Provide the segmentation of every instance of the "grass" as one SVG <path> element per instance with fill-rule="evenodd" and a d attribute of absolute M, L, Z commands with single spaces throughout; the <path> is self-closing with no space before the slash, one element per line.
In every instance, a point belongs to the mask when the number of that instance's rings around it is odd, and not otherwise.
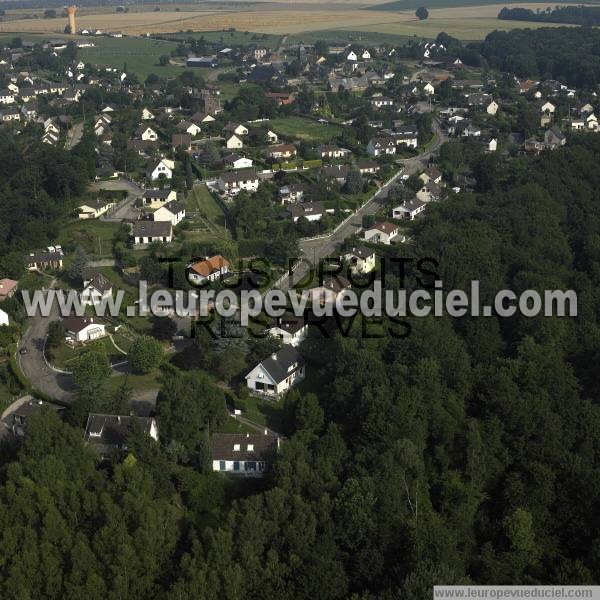
<path fill-rule="evenodd" d="M 336 125 L 319 123 L 311 119 L 295 116 L 279 118 L 272 119 L 268 122 L 268 126 L 279 135 L 289 138 L 304 140 L 312 140 L 320 142 L 330 141 L 341 133 L 342 129 Z"/>
<path fill-rule="evenodd" d="M 124 355 L 119 352 L 114 346 L 109 336 L 89 343 L 84 346 L 73 347 L 65 343 L 52 350 L 51 356 L 49 359 L 52 365 L 57 368 L 69 370 L 73 368 L 76 361 L 79 357 L 89 349 L 103 349 L 106 353 L 112 363 L 121 361 L 125 359 Z"/>
<path fill-rule="evenodd" d="M 257 430 L 242 423 L 238 421 L 232 417 L 228 417 L 226 421 L 216 429 L 215 433 L 247 433 L 256 434 Z"/>
<path fill-rule="evenodd" d="M 57 243 L 63 246 L 66 252 L 72 251 L 78 246 L 82 247 L 88 255 L 101 258 L 112 258 L 112 243 L 115 232 L 119 229 L 120 224 L 95 220 L 79 220 L 68 223 L 64 226 L 61 231 L 58 238 Z"/>
<path fill-rule="evenodd" d="M 94 38 L 94 48 L 84 48 L 79 51 L 80 58 L 85 62 L 90 62 L 99 66 L 109 66 L 121 69 L 126 65 L 128 73 L 133 73 L 143 81 L 151 72 L 163 78 L 177 75 L 184 71 L 182 67 L 174 65 L 159 66 L 159 58 L 163 55 L 169 55 L 178 45 L 174 42 L 141 38 L 125 37 L 123 38 Z"/>
<path fill-rule="evenodd" d="M 146 392 L 160 388 L 160 384 L 159 379 L 161 375 L 160 369 L 157 369 L 145 375 L 127 374 L 128 382 L 131 386 L 134 393 L 139 392 Z M 108 392 L 112 392 L 118 389 L 123 383 L 125 375 L 109 377 L 106 385 Z"/>
<path fill-rule="evenodd" d="M 186 32 L 169 35 L 169 38 L 178 40 L 185 39 L 198 39 L 202 38 L 208 42 L 219 42 L 231 46 L 256 46 L 274 49 L 277 47 L 281 39 L 281 35 L 259 34 L 247 31 L 229 30 L 221 31 L 202 31 Z"/>
<path fill-rule="evenodd" d="M 285 418 L 282 400 L 276 401 L 266 399 L 253 396 L 250 396 L 244 400 L 244 407 L 242 410 L 242 416 L 260 425 L 264 425 L 275 431 L 282 432 L 285 428 Z"/>

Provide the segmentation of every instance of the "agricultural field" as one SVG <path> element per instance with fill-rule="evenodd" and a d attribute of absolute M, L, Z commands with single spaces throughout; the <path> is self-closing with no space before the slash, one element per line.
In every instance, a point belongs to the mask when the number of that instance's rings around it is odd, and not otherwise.
<path fill-rule="evenodd" d="M 268 126 L 279 135 L 295 139 L 306 140 L 314 140 L 318 142 L 324 142 L 329 141 L 340 134 L 341 128 L 336 125 L 319 123 L 314 120 L 301 117 L 292 116 L 288 117 L 271 119 Z"/>

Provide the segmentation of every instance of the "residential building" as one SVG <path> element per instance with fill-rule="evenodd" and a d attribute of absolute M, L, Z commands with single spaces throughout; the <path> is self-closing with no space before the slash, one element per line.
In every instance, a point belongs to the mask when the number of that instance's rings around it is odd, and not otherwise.
<path fill-rule="evenodd" d="M 223 160 L 224 166 L 228 168 L 237 169 L 251 168 L 253 165 L 253 160 L 238 154 L 232 154 L 227 156 Z"/>
<path fill-rule="evenodd" d="M 304 218 L 312 222 L 321 220 L 325 212 L 324 205 L 320 202 L 307 202 L 299 204 L 291 204 L 286 207 L 286 211 L 295 224 L 299 219 Z"/>
<path fill-rule="evenodd" d="M 277 352 L 262 361 L 251 370 L 245 377 L 250 392 L 276 399 L 302 380 L 305 376 L 305 361 L 293 346 L 285 345 Z"/>
<path fill-rule="evenodd" d="M 281 144 L 268 147 L 265 152 L 267 158 L 274 159 L 285 159 L 290 158 L 296 156 L 297 152 L 296 147 L 292 144 Z"/>
<path fill-rule="evenodd" d="M 243 190 L 254 192 L 258 189 L 259 183 L 258 177 L 255 171 L 251 169 L 244 169 L 236 171 L 221 173 L 217 182 L 218 186 L 221 191 L 230 195 L 234 195 Z"/>
<path fill-rule="evenodd" d="M 397 225 L 389 222 L 378 222 L 364 230 L 364 239 L 373 243 L 378 243 L 386 245 L 390 245 L 398 235 L 399 229 Z"/>
<path fill-rule="evenodd" d="M 71 344 L 84 343 L 102 338 L 106 335 L 105 325 L 94 320 L 94 317 L 77 316 L 76 314 L 72 314 L 63 320 L 63 324 L 66 332 L 66 341 Z"/>
<path fill-rule="evenodd" d="M 177 194 L 175 190 L 167 189 L 146 189 L 143 195 L 142 200 L 144 205 L 150 205 L 153 207 L 158 207 L 163 205 L 168 202 L 173 201 L 177 199 Z"/>
<path fill-rule="evenodd" d="M 185 217 L 185 205 L 177 200 L 173 200 L 165 204 L 154 212 L 152 216 L 154 221 L 168 221 L 174 226 L 178 225 Z"/>
<path fill-rule="evenodd" d="M 18 289 L 18 281 L 13 280 L 8 278 L 2 278 L 0 281 L 0 302 L 9 298 L 13 297 Z"/>
<path fill-rule="evenodd" d="M 170 221 L 159 221 L 141 220 L 133 223 L 132 235 L 134 239 L 134 245 L 138 246 L 157 242 L 164 243 L 170 243 L 172 240 L 172 225 Z"/>
<path fill-rule="evenodd" d="M 167 179 L 172 179 L 173 172 L 174 168 L 174 163 L 171 159 L 162 158 L 157 161 L 151 164 L 147 171 L 147 177 L 153 181 L 157 180 L 162 176 Z"/>
<path fill-rule="evenodd" d="M 98 199 L 86 202 L 78 207 L 79 213 L 78 215 L 79 219 L 94 219 L 99 217 L 107 212 L 116 205 L 114 201 L 102 200 Z"/>
<path fill-rule="evenodd" d="M 4 310 L 0 309 L 0 326 L 9 326 L 9 316 Z"/>
<path fill-rule="evenodd" d="M 396 154 L 396 144 L 394 140 L 390 137 L 378 137 L 370 140 L 367 147 L 367 152 L 370 156 L 375 157 L 383 155 L 392 155 Z"/>
<path fill-rule="evenodd" d="M 87 305 L 93 305 L 100 304 L 112 297 L 112 282 L 105 277 L 102 273 L 98 272 L 90 279 L 84 278 L 84 287 L 81 296 L 81 303 Z"/>
<path fill-rule="evenodd" d="M 243 148 L 243 141 L 237 135 L 233 134 L 227 137 L 226 138 L 226 148 L 229 149 L 239 149 Z"/>
<path fill-rule="evenodd" d="M 376 265 L 376 252 L 364 246 L 359 246 L 352 248 L 343 255 L 344 260 L 349 263 L 351 272 L 357 274 L 367 274 L 374 270 Z"/>
<path fill-rule="evenodd" d="M 283 345 L 289 345 L 296 347 L 307 337 L 309 325 L 302 316 L 298 317 L 292 313 L 286 313 L 277 319 L 277 324 L 266 331 L 271 336 L 280 339 Z"/>
<path fill-rule="evenodd" d="M 404 219 L 413 220 L 426 209 L 427 203 L 415 197 L 411 199 L 406 200 L 400 205 L 392 209 L 392 217 L 396 219 Z"/>
<path fill-rule="evenodd" d="M 25 265 L 26 269 L 31 271 L 36 270 L 53 269 L 55 270 L 62 269 L 64 254 L 60 246 L 49 247 L 45 250 L 32 253 L 25 257 Z"/>
<path fill-rule="evenodd" d="M 216 255 L 189 265 L 187 272 L 187 276 L 190 282 L 196 284 L 203 284 L 208 281 L 214 281 L 229 272 L 230 262 L 221 255 Z"/>
<path fill-rule="evenodd" d="M 212 436 L 210 446 L 213 471 L 243 476 L 258 477 L 262 476 L 272 463 L 280 447 L 281 440 L 279 436 L 268 434 L 216 433 Z"/>

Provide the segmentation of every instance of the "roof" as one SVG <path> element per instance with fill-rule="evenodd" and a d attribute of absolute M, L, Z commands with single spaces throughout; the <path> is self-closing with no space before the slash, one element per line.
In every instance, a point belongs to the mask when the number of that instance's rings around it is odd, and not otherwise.
<path fill-rule="evenodd" d="M 220 175 L 220 180 L 225 183 L 232 183 L 240 181 L 254 180 L 258 179 L 256 172 L 252 169 L 242 169 L 237 171 L 231 172 L 225 172 Z"/>
<path fill-rule="evenodd" d="M 145 220 L 133 222 L 133 237 L 161 237 L 170 236 L 172 233 L 172 226 L 170 221 L 154 221 Z"/>
<path fill-rule="evenodd" d="M 144 198 L 153 199 L 155 198 L 160 199 L 167 199 L 169 195 L 172 191 L 171 189 L 151 189 L 145 191 L 143 196 Z"/>
<path fill-rule="evenodd" d="M 222 255 L 216 255 L 201 261 L 197 262 L 191 265 L 190 269 L 203 276 L 207 277 L 213 273 L 218 272 L 225 267 L 229 267 L 230 263 Z"/>
<path fill-rule="evenodd" d="M 269 146 L 267 149 L 267 154 L 271 154 L 275 152 L 294 152 L 296 151 L 296 147 L 292 144 L 277 144 L 279 145 Z"/>
<path fill-rule="evenodd" d="M 277 323 L 275 327 L 290 333 L 294 334 L 301 330 L 307 324 L 303 316 L 298 317 L 294 313 L 288 312 L 278 318 Z"/>
<path fill-rule="evenodd" d="M 380 231 L 389 235 L 398 229 L 398 226 L 392 223 L 388 222 L 377 222 L 370 227 L 370 229 L 376 229 Z"/>
<path fill-rule="evenodd" d="M 25 257 L 26 264 L 36 263 L 51 262 L 58 261 L 62 260 L 64 256 L 62 251 L 55 251 L 53 252 L 45 250 L 32 253 Z"/>
<path fill-rule="evenodd" d="M 98 272 L 93 277 L 87 284 L 85 287 L 92 287 L 99 291 L 103 293 L 112 289 L 112 282 L 103 275 L 102 273 Z"/>
<path fill-rule="evenodd" d="M 338 275 L 338 276 L 329 277 L 323 281 L 323 285 L 322 287 L 332 291 L 337 294 L 343 290 L 351 287 L 351 283 L 343 277 Z"/>
<path fill-rule="evenodd" d="M 430 179 L 434 179 L 434 180 L 442 176 L 442 174 L 439 169 L 435 166 L 431 165 L 433 166 L 428 167 L 424 172 Z"/>
<path fill-rule="evenodd" d="M 78 316 L 73 313 L 64 319 L 63 323 L 66 331 L 73 333 L 78 333 L 83 330 L 90 325 L 96 325 L 101 326 L 102 324 L 96 321 L 95 322 L 93 317 Z"/>
<path fill-rule="evenodd" d="M 185 211 L 185 206 L 183 203 L 176 200 L 172 200 L 167 203 L 162 207 L 158 210 L 166 209 L 174 215 L 176 215 L 184 211 Z"/>
<path fill-rule="evenodd" d="M 294 218 L 298 218 L 303 217 L 310 215 L 323 214 L 325 211 L 323 204 L 320 202 L 310 202 L 306 203 L 298 204 L 293 204 L 289 205 L 286 209 L 289 214 Z"/>
<path fill-rule="evenodd" d="M 298 351 L 290 346 L 283 346 L 278 352 L 261 361 L 260 365 L 271 377 L 277 384 L 286 379 L 292 373 L 301 368 L 304 364 L 304 360 Z"/>
<path fill-rule="evenodd" d="M 13 290 L 17 288 L 19 282 L 8 278 L 4 278 L 0 280 L 0 296 L 5 296 L 10 294 Z"/>
<path fill-rule="evenodd" d="M 364 259 L 371 256 L 375 254 L 375 251 L 371 249 L 364 246 L 357 246 L 346 252 L 344 256 L 356 257 L 359 258 Z"/>
<path fill-rule="evenodd" d="M 231 433 L 217 433 L 212 436 L 210 445 L 211 449 L 211 455 L 213 460 L 236 460 L 247 461 L 258 460 L 263 461 L 269 458 L 277 452 L 280 438 L 275 435 Z"/>
<path fill-rule="evenodd" d="M 115 450 L 126 449 L 126 441 L 134 421 L 144 433 L 150 435 L 153 426 L 155 426 L 155 422 L 153 418 L 146 417 L 109 415 L 90 413 L 88 418 L 84 435 L 84 440 L 97 448 L 101 453 L 114 452 Z"/>
<path fill-rule="evenodd" d="M 412 212 L 421 208 L 427 205 L 427 203 L 422 201 L 415 197 L 404 201 L 397 209 L 403 209 L 409 212 Z"/>
<path fill-rule="evenodd" d="M 171 142 L 173 146 L 190 146 L 192 138 L 189 133 L 174 133 L 171 138 Z"/>

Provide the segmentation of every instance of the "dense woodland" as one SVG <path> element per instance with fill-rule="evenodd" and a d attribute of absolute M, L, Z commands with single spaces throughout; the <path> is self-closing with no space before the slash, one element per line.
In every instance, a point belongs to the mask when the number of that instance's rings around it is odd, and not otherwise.
<path fill-rule="evenodd" d="M 310 337 L 303 351 L 309 362 L 307 388 L 290 393 L 284 404 L 289 434 L 271 474 L 262 481 L 230 481 L 206 470 L 206 442 L 209 429 L 222 420 L 223 394 L 202 371 L 179 371 L 177 360 L 166 370 L 157 408 L 161 446 L 132 430 L 128 459 L 102 469 L 82 441 L 81 415 L 62 421 L 46 411 L 30 419 L 25 440 L 16 448 L 2 448 L 0 475 L 0 596 L 4 599 L 191 599 L 370 598 L 420 600 L 430 596 L 432 583 L 600 583 L 600 381 L 597 367 L 600 356 L 600 199 L 600 138 L 581 135 L 562 150 L 504 164 L 499 154 L 469 163 L 460 141 L 446 145 L 439 160 L 446 174 L 469 166 L 478 178 L 477 193 L 460 195 L 431 209 L 416 231 L 412 257 L 436 257 L 446 288 L 467 288 L 471 278 L 480 280 L 484 296 L 497 289 L 576 289 L 580 303 L 578 319 L 543 318 L 415 319 L 409 337 L 362 338 L 358 326 L 348 336 Z M 2 179 L 10 202 L 1 217 L 3 247 L 39 243 L 53 224 L 43 216 L 66 202 L 75 180 L 69 177 L 56 191 L 44 175 L 57 158 L 69 165 L 86 158 L 48 149 L 39 166 L 37 201 L 25 193 L 33 178 L 24 176 L 32 161 L 19 161 L 3 143 Z M 390 275 L 386 286 L 413 285 Z M 19 225 L 12 212 L 34 215 Z M 406 247 L 389 251 L 406 257 Z"/>
<path fill-rule="evenodd" d="M 514 20 L 557 23 L 564 23 L 589 26 L 594 26 L 600 24 L 600 7 L 586 6 L 557 6 L 553 8 L 547 7 L 543 10 L 540 9 L 534 10 L 519 7 L 511 8 L 504 7 L 498 14 L 498 18 L 502 20 Z"/>

